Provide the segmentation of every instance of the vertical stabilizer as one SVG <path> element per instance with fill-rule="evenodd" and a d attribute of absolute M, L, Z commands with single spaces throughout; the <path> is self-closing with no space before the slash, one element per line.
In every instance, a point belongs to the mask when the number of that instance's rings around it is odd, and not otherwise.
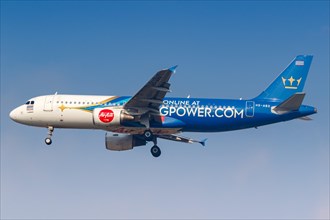
<path fill-rule="evenodd" d="M 307 78 L 308 73 L 313 57 L 312 55 L 298 55 L 280 75 L 271 83 L 269 87 L 258 96 L 254 99 L 270 99 L 285 100 L 296 93 L 302 92 Z"/>

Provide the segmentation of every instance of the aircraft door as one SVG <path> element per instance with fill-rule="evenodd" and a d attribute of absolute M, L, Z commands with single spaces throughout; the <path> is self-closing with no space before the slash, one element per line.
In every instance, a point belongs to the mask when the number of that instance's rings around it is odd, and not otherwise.
<path fill-rule="evenodd" d="M 50 96 L 46 96 L 45 99 L 44 107 L 44 111 L 53 111 L 53 105 L 54 97 L 56 96 L 52 95 L 48 95 Z"/>
<path fill-rule="evenodd" d="M 246 101 L 246 109 L 245 113 L 246 117 L 253 117 L 254 115 L 254 109 L 255 105 L 254 101 Z"/>

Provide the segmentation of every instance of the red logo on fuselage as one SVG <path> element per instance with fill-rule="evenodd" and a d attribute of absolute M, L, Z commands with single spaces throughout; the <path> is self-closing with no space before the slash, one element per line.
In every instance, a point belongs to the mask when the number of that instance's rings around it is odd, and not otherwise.
<path fill-rule="evenodd" d="M 100 120 L 101 121 L 105 123 L 110 123 L 114 118 L 114 114 L 112 110 L 109 109 L 105 109 L 100 111 L 98 116 Z"/>

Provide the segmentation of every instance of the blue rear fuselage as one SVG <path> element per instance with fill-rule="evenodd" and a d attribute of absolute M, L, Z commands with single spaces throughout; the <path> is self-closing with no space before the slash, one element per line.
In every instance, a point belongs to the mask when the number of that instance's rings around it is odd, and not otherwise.
<path fill-rule="evenodd" d="M 187 98 L 165 98 L 162 105 L 160 107 L 160 113 L 162 116 L 162 124 L 155 121 L 151 122 L 151 127 L 166 128 L 180 128 L 181 131 L 194 132 L 217 132 L 234 130 L 255 127 L 285 121 L 310 115 L 316 113 L 315 107 L 302 105 L 299 110 L 284 114 L 277 114 L 271 110 L 280 103 L 280 101 L 272 100 L 257 100 L 259 99 L 243 100 L 215 99 Z"/>

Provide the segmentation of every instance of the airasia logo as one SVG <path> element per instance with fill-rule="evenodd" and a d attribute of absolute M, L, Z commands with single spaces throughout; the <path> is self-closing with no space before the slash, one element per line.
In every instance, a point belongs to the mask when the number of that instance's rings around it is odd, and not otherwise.
<path fill-rule="evenodd" d="M 110 123 L 114 118 L 114 114 L 112 110 L 109 109 L 105 109 L 100 111 L 98 116 L 100 120 L 101 121 L 105 123 Z"/>

